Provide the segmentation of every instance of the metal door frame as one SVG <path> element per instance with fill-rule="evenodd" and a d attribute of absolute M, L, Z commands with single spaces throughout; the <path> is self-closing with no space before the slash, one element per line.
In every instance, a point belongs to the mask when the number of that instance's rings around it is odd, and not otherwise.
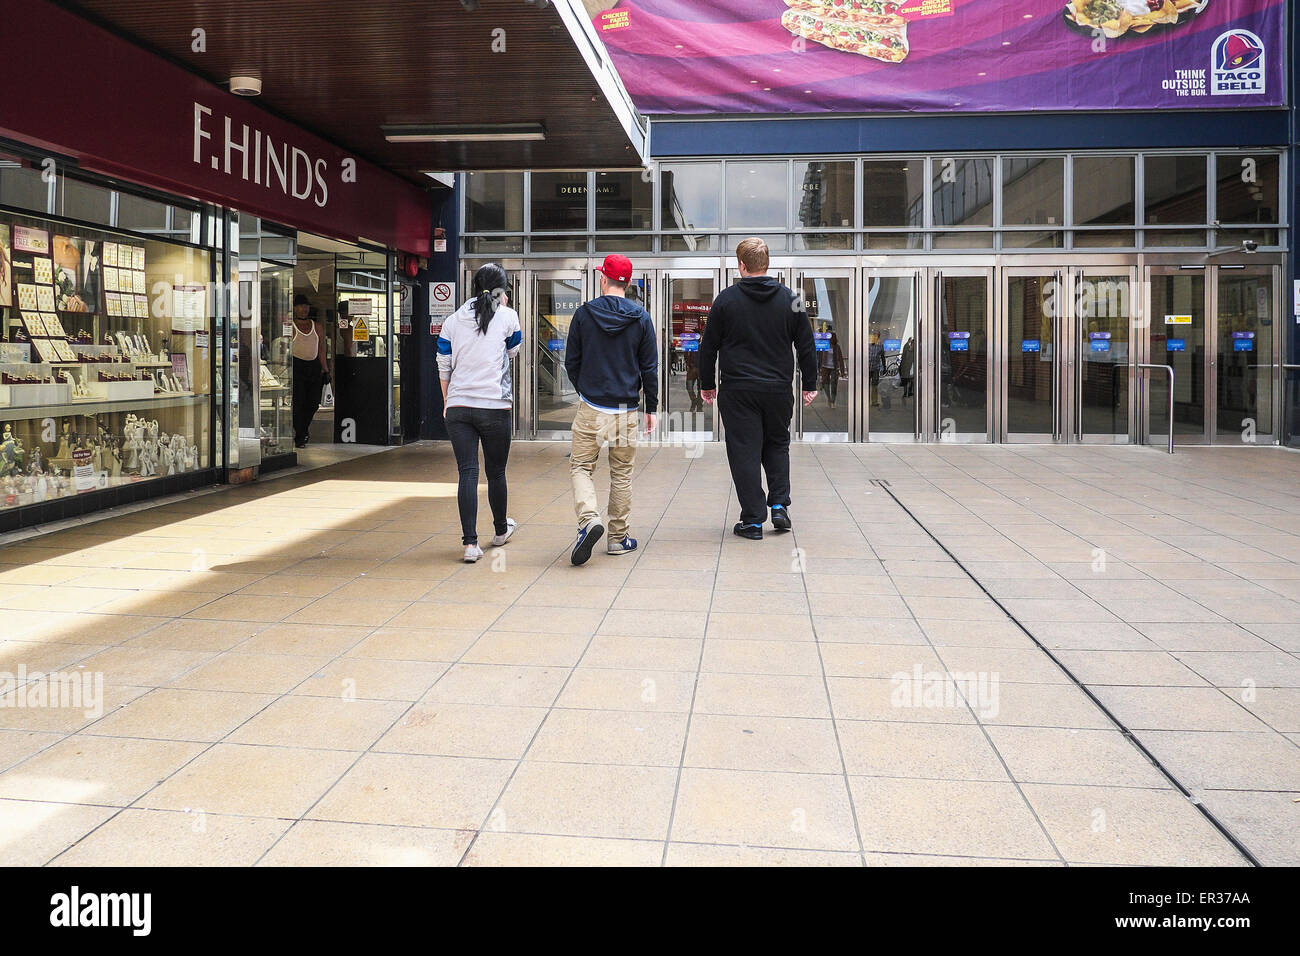
<path fill-rule="evenodd" d="M 928 268 L 920 265 L 908 267 L 866 265 L 857 270 L 860 276 L 858 284 L 858 312 L 861 331 L 855 351 L 854 360 L 858 373 L 858 403 L 861 411 L 858 441 L 883 443 L 918 443 L 924 440 L 931 411 L 927 396 L 930 375 L 927 368 L 923 376 L 923 355 L 929 355 L 925 344 L 928 331 L 927 324 L 932 317 L 931 287 Z M 873 279 L 907 279 L 911 281 L 915 347 L 913 374 L 913 432 L 872 432 L 872 416 L 868 398 L 862 397 L 870 391 L 862 387 L 862 382 L 867 381 L 870 326 L 870 294 Z"/>
<path fill-rule="evenodd" d="M 539 303 L 538 284 L 542 281 L 577 281 L 579 285 L 579 304 L 588 301 L 588 272 L 584 264 L 579 267 L 525 270 L 523 274 L 527 291 L 528 311 L 519 313 L 524 319 L 520 325 L 525 327 L 523 339 L 528 358 L 526 364 L 528 381 L 525 390 L 527 408 L 524 420 L 528 437 L 535 440 L 569 441 L 572 437 L 571 429 L 541 429 L 540 424 L 540 413 L 538 397 L 538 346 L 537 327 L 539 318 L 537 308 Z"/>
<path fill-rule="evenodd" d="M 849 280 L 849 291 L 846 305 L 849 311 L 847 324 L 851 336 L 850 347 L 844 350 L 849 363 L 847 386 L 849 391 L 847 409 L 847 432 L 817 432 L 809 433 L 804 430 L 804 407 L 798 381 L 798 370 L 796 366 L 794 389 L 794 421 L 792 425 L 792 440 L 813 443 L 841 443 L 861 441 L 863 421 L 863 392 L 861 381 L 864 363 L 858 359 L 865 342 L 862 332 L 862 313 L 859 307 L 858 278 L 863 270 L 856 268 L 809 265 L 805 268 L 796 268 L 792 277 L 793 285 L 788 286 L 798 295 L 802 294 L 802 286 L 805 279 L 832 278 Z"/>
<path fill-rule="evenodd" d="M 670 404 L 672 318 L 671 309 L 671 283 L 683 279 L 709 279 L 713 284 L 712 303 L 724 287 L 725 270 L 718 268 L 701 268 L 697 262 L 681 268 L 673 268 L 670 261 L 657 269 L 660 324 L 660 363 L 661 415 L 658 430 L 659 441 L 676 441 L 693 443 L 722 441 L 722 420 L 715 401 L 713 408 L 714 427 L 712 434 L 690 431 L 670 431 L 671 416 L 676 413 Z"/>
<path fill-rule="evenodd" d="M 1174 421 L 1168 422 L 1174 444 L 1191 445 L 1209 445 L 1213 431 L 1214 407 L 1211 396 L 1217 395 L 1214 362 L 1217 351 L 1217 323 L 1211 311 L 1214 300 L 1212 293 L 1214 267 L 1205 263 L 1146 262 L 1142 272 L 1143 279 L 1144 353 L 1141 362 L 1162 365 L 1167 364 L 1167 353 L 1155 354 L 1151 344 L 1152 335 L 1157 328 L 1157 317 L 1153 310 L 1153 277 L 1184 274 L 1191 275 L 1201 274 L 1203 281 L 1203 294 L 1202 311 L 1204 322 L 1203 334 L 1206 345 L 1202 366 L 1202 375 L 1204 384 L 1203 405 L 1204 427 L 1199 439 L 1193 435 L 1179 435 L 1174 430 Z M 1135 391 L 1139 402 L 1135 434 L 1138 443 L 1150 445 L 1151 375 L 1144 375 Z M 1159 319 L 1159 328 L 1164 328 L 1163 318 Z"/>
<path fill-rule="evenodd" d="M 1044 263 L 1038 266 L 1005 266 L 998 269 L 998 308 L 994 325 L 997 407 L 993 416 L 997 426 L 997 441 L 1001 443 L 1064 443 L 1071 430 L 1066 425 L 1072 421 L 1072 389 L 1067 384 L 1073 380 L 1074 350 L 1064 334 L 1071 326 L 1075 311 L 1073 307 L 1075 287 L 1071 268 Z M 1051 378 L 1052 387 L 1051 432 L 1009 432 L 1009 366 L 1012 345 L 1009 326 L 1010 283 L 1013 278 L 1043 278 L 1055 283 L 1054 312 L 1052 317 L 1053 347 Z"/>
<path fill-rule="evenodd" d="M 1072 411 L 1067 423 L 1070 442 L 1082 444 L 1131 444 L 1137 440 L 1137 340 L 1142 321 L 1140 316 L 1147 314 L 1138 291 L 1139 268 L 1134 259 L 1130 257 L 1117 264 L 1096 263 L 1072 264 L 1066 268 L 1071 275 L 1071 292 L 1068 302 L 1070 319 L 1067 328 L 1072 337 L 1071 346 L 1074 350 L 1074 379 L 1070 389 Z M 1086 317 L 1080 315 L 1078 309 L 1080 281 L 1096 277 L 1115 277 L 1126 276 L 1128 283 L 1128 354 L 1125 373 L 1128 385 L 1127 433 L 1123 435 L 1100 434 L 1086 435 L 1082 429 L 1082 392 L 1084 367 L 1083 346 Z"/>
<path fill-rule="evenodd" d="M 996 419 L 1000 379 L 997 357 L 997 264 L 984 265 L 937 266 L 928 270 L 928 283 L 930 287 L 929 318 L 933 327 L 932 334 L 926 336 L 930 350 L 928 365 L 931 381 L 925 389 L 931 412 L 922 424 L 926 441 L 955 444 L 995 442 L 1001 424 Z M 939 338 L 942 324 L 940 318 L 943 303 L 942 284 L 945 277 L 971 277 L 982 276 L 986 281 L 986 334 L 987 338 L 985 403 L 986 409 L 986 424 L 984 433 L 967 432 L 944 436 L 940 417 L 942 380 L 940 359 L 943 346 Z"/>
<path fill-rule="evenodd" d="M 1255 444 L 1279 444 L 1282 436 L 1281 409 L 1282 391 L 1285 386 L 1285 376 L 1281 375 L 1283 341 L 1289 330 L 1282 318 L 1282 268 L 1274 262 L 1230 261 L 1211 266 L 1213 290 L 1209 300 L 1213 310 L 1214 348 L 1212 356 L 1215 360 L 1214 390 L 1211 396 L 1207 394 L 1207 417 L 1212 420 L 1210 444 L 1226 444 L 1218 430 L 1218 363 L 1219 282 L 1221 271 L 1226 270 L 1236 274 L 1267 276 L 1271 284 L 1270 315 L 1272 323 L 1272 347 L 1267 357 L 1271 404 L 1270 410 L 1272 427 L 1268 433 L 1256 431 Z"/>

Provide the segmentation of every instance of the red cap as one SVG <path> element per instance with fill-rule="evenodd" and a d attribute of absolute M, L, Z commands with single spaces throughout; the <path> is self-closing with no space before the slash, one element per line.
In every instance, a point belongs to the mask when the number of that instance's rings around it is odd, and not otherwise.
<path fill-rule="evenodd" d="M 629 282 L 632 277 L 632 263 L 627 257 L 617 254 L 611 254 L 605 258 L 602 266 L 597 270 L 613 281 L 621 284 Z"/>

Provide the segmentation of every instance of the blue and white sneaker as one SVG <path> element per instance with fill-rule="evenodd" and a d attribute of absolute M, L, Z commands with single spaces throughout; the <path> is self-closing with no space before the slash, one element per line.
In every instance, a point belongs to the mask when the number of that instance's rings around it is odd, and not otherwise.
<path fill-rule="evenodd" d="M 637 540 L 629 536 L 625 536 L 624 538 L 618 541 L 611 539 L 607 540 L 607 553 L 611 555 L 622 555 L 631 553 L 636 551 L 638 546 Z"/>
<path fill-rule="evenodd" d="M 604 528 L 597 518 L 578 530 L 577 539 L 571 554 L 571 561 L 573 565 L 578 566 L 587 562 L 595 544 L 604 533 Z"/>
<path fill-rule="evenodd" d="M 771 520 L 775 530 L 779 532 L 789 532 L 792 528 L 792 524 L 788 510 L 785 506 L 777 504 L 771 505 Z"/>

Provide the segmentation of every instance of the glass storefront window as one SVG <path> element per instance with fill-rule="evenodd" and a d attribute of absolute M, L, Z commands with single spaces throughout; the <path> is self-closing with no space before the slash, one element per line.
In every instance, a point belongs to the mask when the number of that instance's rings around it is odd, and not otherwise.
<path fill-rule="evenodd" d="M 535 172 L 531 174 L 531 218 L 530 223 L 532 231 L 570 231 L 583 232 L 587 230 L 587 172 Z"/>
<path fill-rule="evenodd" d="M 1216 159 L 1216 220 L 1226 224 L 1272 224 L 1280 222 L 1279 195 L 1279 180 L 1280 158 L 1277 154 L 1217 154 Z"/>
<path fill-rule="evenodd" d="M 585 253 L 587 249 L 587 240 L 585 236 L 552 237 L 532 236 L 529 241 L 529 251 L 534 252 L 568 252 Z"/>
<path fill-rule="evenodd" d="M 167 204 L 126 193 L 119 193 L 116 227 L 142 232 L 164 232 L 167 228 Z"/>
<path fill-rule="evenodd" d="M 934 226 L 993 226 L 994 160 L 990 158 L 937 157 L 932 161 L 933 221 Z"/>
<path fill-rule="evenodd" d="M 103 187 L 60 176 L 59 181 L 60 189 L 56 201 L 56 209 L 58 214 L 66 218 L 109 225 L 112 211 L 112 192 Z"/>
<path fill-rule="evenodd" d="M 595 178 L 595 230 L 626 230 L 651 231 L 653 224 L 653 183 L 650 177 L 639 172 L 597 172 Z"/>
<path fill-rule="evenodd" d="M 795 228 L 849 228 L 854 226 L 854 163 L 846 161 L 818 162 L 795 162 L 793 166 L 792 216 Z"/>
<path fill-rule="evenodd" d="M 1073 202 L 1073 225 L 1135 225 L 1135 156 L 1075 156 L 1073 162 L 1072 192 Z"/>
<path fill-rule="evenodd" d="M 661 229 L 687 231 L 716 228 L 721 225 L 721 163 L 664 164 L 660 166 L 661 202 Z"/>
<path fill-rule="evenodd" d="M 745 162 L 728 162 L 726 173 L 726 215 L 728 228 L 735 230 L 784 229 L 788 223 L 787 197 L 789 193 L 787 178 L 789 170 L 786 162 Z"/>
<path fill-rule="evenodd" d="M 471 172 L 466 174 L 464 180 L 466 192 L 466 232 L 486 232 L 490 231 L 521 232 L 523 228 L 523 173 L 514 173 Z"/>
<path fill-rule="evenodd" d="M 210 254 L 202 249 L 8 213 L 0 213 L 0 438 L 0 508 L 14 508 L 196 471 L 210 467 L 212 332 L 209 291 L 212 278 Z"/>
<path fill-rule="evenodd" d="M 1144 156 L 1144 195 L 1145 222 L 1154 225 L 1184 225 L 1201 224 L 1207 222 L 1207 158 L 1201 155 Z"/>
<path fill-rule="evenodd" d="M 669 235 L 662 236 L 662 249 L 666 252 L 705 252 L 716 251 L 719 247 L 719 237 L 715 235 Z"/>
<path fill-rule="evenodd" d="M 1024 158 L 1004 157 L 1002 161 L 1002 225 L 1007 226 L 1027 225 L 1056 226 L 1064 223 L 1064 170 L 1065 162 L 1063 157 L 1028 157 Z"/>
<path fill-rule="evenodd" d="M 924 160 L 918 157 L 898 160 L 868 160 L 863 162 L 863 226 L 868 228 L 919 227 L 924 226 Z"/>
<path fill-rule="evenodd" d="M 30 210 L 42 213 L 49 211 L 49 186 L 43 181 L 40 169 L 28 167 L 16 159 L 10 159 L 0 155 L 0 205 Z"/>

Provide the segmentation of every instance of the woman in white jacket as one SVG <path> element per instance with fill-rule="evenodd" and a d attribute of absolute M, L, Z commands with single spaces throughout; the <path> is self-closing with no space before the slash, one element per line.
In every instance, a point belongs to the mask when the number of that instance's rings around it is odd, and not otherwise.
<path fill-rule="evenodd" d="M 474 563 L 482 557 L 477 534 L 479 447 L 481 443 L 488 486 L 488 498 L 494 521 L 493 547 L 503 546 L 513 533 L 517 523 L 507 516 L 507 486 L 505 473 L 511 438 L 511 410 L 513 405 L 511 359 L 518 353 L 522 339 L 518 314 L 508 305 L 506 274 L 500 265 L 491 262 L 477 270 L 473 282 L 474 297 L 444 321 L 437 343 L 439 369 L 447 428 L 459 468 L 458 500 L 465 563 Z"/>

